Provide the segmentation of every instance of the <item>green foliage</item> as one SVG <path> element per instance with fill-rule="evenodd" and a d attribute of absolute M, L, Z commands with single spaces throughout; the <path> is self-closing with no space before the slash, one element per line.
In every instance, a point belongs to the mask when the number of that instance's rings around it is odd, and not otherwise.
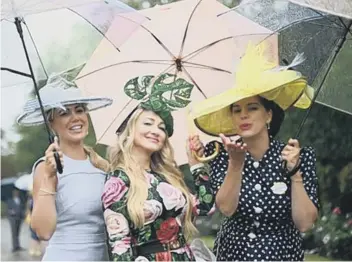
<path fill-rule="evenodd" d="M 15 176 L 17 172 L 15 159 L 15 155 L 14 154 L 10 154 L 8 155 L 1 155 L 1 178 L 10 177 Z"/>
<path fill-rule="evenodd" d="M 338 207 L 331 210 L 333 211 L 326 212 L 326 215 L 322 216 L 311 231 L 306 234 L 303 234 L 305 241 L 307 252 L 313 254 L 318 254 L 326 257 L 343 260 L 352 260 L 352 212 L 345 215 L 341 215 L 341 211 Z"/>
<path fill-rule="evenodd" d="M 317 157 L 317 171 L 319 182 L 320 199 L 322 204 L 327 203 L 332 203 L 338 206 L 342 195 L 352 191 L 352 128 L 351 122 L 352 116 L 332 109 L 316 103 L 313 107 L 300 135 L 299 140 L 302 146 L 312 146 L 315 150 Z M 279 138 L 283 141 L 287 141 L 290 137 L 294 137 L 301 122 L 306 112 L 301 110 L 296 109 L 288 112 L 279 134 Z"/>

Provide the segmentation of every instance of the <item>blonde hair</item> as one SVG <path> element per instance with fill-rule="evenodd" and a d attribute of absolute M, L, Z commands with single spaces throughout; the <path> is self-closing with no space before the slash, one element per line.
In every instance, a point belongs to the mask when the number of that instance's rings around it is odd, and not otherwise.
<path fill-rule="evenodd" d="M 141 114 L 146 110 L 139 108 L 132 115 L 123 131 L 119 136 L 117 146 L 109 149 L 109 157 L 112 170 L 121 169 L 125 171 L 130 181 L 129 189 L 127 197 L 127 210 L 136 228 L 143 228 L 145 220 L 143 211 L 143 207 L 148 195 L 148 189 L 147 182 L 143 174 L 145 172 L 133 156 L 132 151 L 134 141 L 133 140 L 135 132 L 136 123 Z M 174 159 L 174 153 L 168 138 L 167 136 L 165 142 L 161 150 L 152 154 L 151 159 L 151 168 L 165 179 L 169 183 L 180 190 L 184 195 L 188 204 L 185 214 L 185 220 L 184 233 L 187 238 L 197 232 L 197 231 L 192 222 L 192 199 L 188 188 L 185 183 L 183 174 L 178 167 Z"/>
<path fill-rule="evenodd" d="M 84 145 L 83 148 L 85 152 L 88 156 L 93 166 L 107 173 L 108 172 L 110 171 L 110 166 L 109 162 L 102 157 L 97 153 L 94 150 L 94 149 L 88 146 Z M 47 112 L 47 118 L 49 122 L 52 122 L 54 119 L 54 110 L 56 109 L 52 109 Z M 54 129 L 53 131 L 52 129 L 53 133 L 55 133 Z"/>

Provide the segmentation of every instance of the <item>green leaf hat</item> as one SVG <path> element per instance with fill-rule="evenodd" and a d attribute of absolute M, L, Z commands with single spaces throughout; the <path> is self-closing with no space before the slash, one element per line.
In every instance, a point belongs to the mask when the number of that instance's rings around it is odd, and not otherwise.
<path fill-rule="evenodd" d="M 152 75 L 140 76 L 131 79 L 125 84 L 124 91 L 130 98 L 141 101 L 139 107 L 155 112 L 164 122 L 166 127 L 166 131 L 169 137 L 172 136 L 174 128 L 174 121 L 171 112 L 186 107 L 191 102 L 190 98 L 194 85 L 181 78 L 177 78 L 177 75 L 167 73 L 156 77 Z M 129 117 L 126 120 L 128 121 Z"/>

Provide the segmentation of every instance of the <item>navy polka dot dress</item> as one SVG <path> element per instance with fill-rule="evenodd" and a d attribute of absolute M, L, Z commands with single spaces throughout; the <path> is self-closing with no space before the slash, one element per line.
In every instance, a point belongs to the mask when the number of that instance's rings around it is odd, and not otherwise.
<path fill-rule="evenodd" d="M 242 177 L 242 183 L 238 208 L 233 216 L 225 218 L 216 239 L 214 249 L 218 261 L 258 261 L 262 260 L 269 261 L 292 261 L 303 260 L 304 256 L 301 236 L 292 219 L 291 212 L 291 179 L 281 171 L 280 154 L 285 145 L 271 138 L 269 149 L 260 161 L 255 161 L 247 152 Z M 312 202 L 318 207 L 317 184 L 317 178 L 315 168 L 315 154 L 313 148 L 302 148 L 301 153 L 301 170 L 303 174 L 304 187 Z M 212 170 L 210 180 L 212 189 L 215 195 L 223 182 L 227 171 L 228 161 L 228 154 L 221 145 L 221 152 L 210 164 Z M 206 147 L 206 154 L 208 155 L 214 152 L 215 142 L 211 142 Z"/>

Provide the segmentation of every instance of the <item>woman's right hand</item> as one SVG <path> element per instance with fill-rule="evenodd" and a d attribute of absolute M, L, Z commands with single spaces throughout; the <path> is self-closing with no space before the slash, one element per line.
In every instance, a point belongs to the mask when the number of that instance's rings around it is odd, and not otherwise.
<path fill-rule="evenodd" d="M 189 165 L 192 166 L 200 163 L 195 157 L 193 154 L 195 154 L 200 157 L 201 157 L 204 155 L 205 149 L 203 144 L 200 139 L 198 135 L 191 135 L 193 136 L 189 136 L 187 143 L 187 149 Z"/>
<path fill-rule="evenodd" d="M 247 147 L 246 143 L 239 142 L 241 139 L 241 137 L 237 135 L 232 138 L 226 137 L 225 135 L 221 134 L 219 135 L 226 150 L 229 156 L 229 160 L 232 164 L 233 166 L 238 167 L 242 167 L 244 163 L 245 159 L 245 155 L 246 153 Z"/>
<path fill-rule="evenodd" d="M 54 155 L 55 151 L 58 153 L 61 163 L 62 167 L 63 165 L 63 154 L 61 150 L 60 149 L 58 142 L 58 138 L 56 136 L 54 139 L 54 143 L 50 144 L 45 153 L 45 172 L 48 177 L 56 177 L 57 173 L 57 168 L 55 159 Z"/>

